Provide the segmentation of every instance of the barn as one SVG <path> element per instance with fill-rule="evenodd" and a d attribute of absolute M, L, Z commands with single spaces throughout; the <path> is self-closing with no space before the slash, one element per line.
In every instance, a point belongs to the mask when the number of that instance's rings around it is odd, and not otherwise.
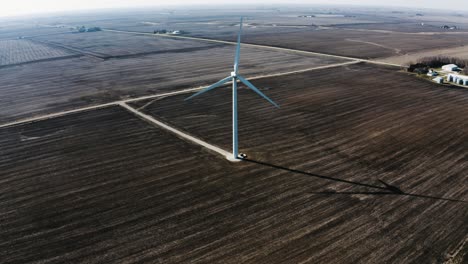
<path fill-rule="evenodd" d="M 453 64 L 450 64 L 442 66 L 442 70 L 446 71 L 455 72 L 453 71 L 458 71 L 460 69 L 457 65 Z"/>
<path fill-rule="evenodd" d="M 447 77 L 447 81 L 450 82 L 456 83 L 456 84 L 468 86 L 468 76 L 457 74 L 448 74 Z"/>
<path fill-rule="evenodd" d="M 444 79 L 441 77 L 437 77 L 433 79 L 433 81 L 440 84 L 444 83 Z"/>

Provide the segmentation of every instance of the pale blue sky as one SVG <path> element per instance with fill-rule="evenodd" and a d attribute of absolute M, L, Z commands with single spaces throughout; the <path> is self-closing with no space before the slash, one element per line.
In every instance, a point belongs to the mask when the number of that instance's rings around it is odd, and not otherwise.
<path fill-rule="evenodd" d="M 0 7 L 0 16 L 7 16 L 46 12 L 108 8 L 131 7 L 154 6 L 163 6 L 168 4 L 175 5 L 228 4 L 236 3 L 241 4 L 279 4 L 283 3 L 290 4 L 336 4 L 371 5 L 402 6 L 406 7 L 452 9 L 459 9 L 468 10 L 468 0 L 462 0 L 395 0 L 387 1 L 384 3 L 374 0 L 281 0 L 263 0 L 259 1 L 243 0 L 174 0 L 170 1 L 140 0 L 2 0 Z"/>

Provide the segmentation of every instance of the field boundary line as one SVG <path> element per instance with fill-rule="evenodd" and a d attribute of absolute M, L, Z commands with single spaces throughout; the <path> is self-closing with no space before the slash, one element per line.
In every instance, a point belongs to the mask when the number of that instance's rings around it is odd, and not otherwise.
<path fill-rule="evenodd" d="M 119 105 L 135 115 L 163 129 L 168 131 L 185 140 L 195 144 L 199 145 L 208 149 L 212 151 L 216 152 L 224 157 L 227 157 L 232 154 L 220 148 L 188 134 L 166 124 L 158 120 L 151 116 L 141 112 L 125 103 L 126 102 L 119 102 L 118 105 Z"/>
<path fill-rule="evenodd" d="M 12 126 L 35 122 L 55 118 L 72 114 L 82 112 L 104 108 L 115 105 L 117 104 L 115 102 L 111 102 L 109 103 L 101 104 L 97 105 L 79 108 L 70 110 L 53 113 L 40 116 L 32 117 L 15 121 L 10 122 L 2 124 L 0 124 L 0 128 L 4 128 Z"/>
<path fill-rule="evenodd" d="M 246 78 L 248 80 L 256 80 L 266 78 L 276 77 L 293 74 L 306 72 L 311 71 L 338 67 L 361 63 L 361 61 L 348 61 L 348 62 L 332 64 L 303 69 L 299 70 L 285 72 L 281 72 L 261 75 L 257 75 Z M 160 97 L 164 96 L 168 96 L 186 93 L 198 91 L 204 89 L 210 85 L 204 85 L 197 87 L 191 88 L 178 91 L 159 94 L 150 95 L 133 98 L 129 99 L 119 100 L 126 103 L 133 102 Z M 225 83 L 228 84 L 233 83 L 230 81 Z"/>
<path fill-rule="evenodd" d="M 333 68 L 343 66 L 351 65 L 361 63 L 361 61 L 348 61 L 350 62 L 338 63 L 332 64 L 314 67 L 302 69 L 300 70 L 291 71 L 289 72 L 277 73 L 262 75 L 253 76 L 249 78 L 246 79 L 250 80 L 254 80 L 266 78 L 275 77 L 293 74 L 300 73 L 317 70 L 324 69 Z"/>
<path fill-rule="evenodd" d="M 121 103 L 126 103 L 135 102 L 143 100 L 175 95 L 187 93 L 194 92 L 198 91 L 207 87 L 207 85 L 197 87 L 179 90 L 177 91 L 161 93 L 132 98 L 120 100 L 115 101 L 92 106 L 88 106 L 75 109 L 37 116 L 18 120 L 5 123 L 0 125 L 0 129 L 12 126 L 41 121 L 54 118 L 76 113 L 108 107 L 118 105 Z M 256 80 L 266 78 L 275 77 L 317 70 L 337 67 L 355 64 L 362 62 L 360 61 L 349 61 L 347 62 L 327 65 L 310 68 L 288 72 L 284 72 L 268 74 L 264 75 L 259 75 L 246 78 L 246 79 L 251 80 Z M 231 83 L 230 81 L 225 84 Z"/>
<path fill-rule="evenodd" d="M 66 50 L 75 54 L 78 54 L 82 56 L 89 56 L 97 59 L 104 60 L 105 58 L 103 56 L 93 52 L 87 51 L 73 47 L 57 43 L 46 41 L 36 39 L 32 38 L 28 38 L 30 41 L 53 47 L 53 48 Z"/>
<path fill-rule="evenodd" d="M 265 45 L 259 44 L 246 43 L 242 43 L 242 46 L 246 46 L 267 49 L 283 51 L 304 54 L 308 55 L 325 56 L 335 58 L 357 61 L 362 62 L 366 62 L 374 64 L 384 65 L 396 67 L 405 67 L 398 64 L 389 63 L 373 60 L 337 55 L 330 54 L 317 52 L 300 50 L 289 48 L 285 48 Z M 159 34 L 154 34 L 150 33 L 129 31 L 109 29 L 102 29 L 103 31 L 121 33 L 128 34 L 147 35 L 155 37 L 161 37 L 174 38 L 194 40 L 210 42 L 228 44 L 233 45 L 237 45 L 237 42 L 221 40 L 212 39 L 195 37 L 175 35 Z"/>
<path fill-rule="evenodd" d="M 84 56 L 83 54 L 72 54 L 65 56 L 48 58 L 40 59 L 29 61 L 22 62 L 9 64 L 1 65 L 0 66 L 1 69 L 5 68 L 9 68 L 18 66 L 36 63 L 47 62 L 52 61 L 65 60 L 74 58 L 78 58 Z"/>
<path fill-rule="evenodd" d="M 122 102 L 131 102 L 160 97 L 168 96 L 186 93 L 192 92 L 200 90 L 204 88 L 204 86 L 202 87 L 190 88 L 177 91 L 158 94 L 145 96 L 129 99 L 115 101 L 107 103 L 100 104 L 92 106 L 83 107 L 75 109 L 58 112 L 39 116 L 22 119 L 15 121 L 9 122 L 2 124 L 0 124 L 0 128 L 4 128 L 6 127 L 28 123 L 50 119 L 67 115 L 82 112 L 104 108 L 117 105 Z"/>

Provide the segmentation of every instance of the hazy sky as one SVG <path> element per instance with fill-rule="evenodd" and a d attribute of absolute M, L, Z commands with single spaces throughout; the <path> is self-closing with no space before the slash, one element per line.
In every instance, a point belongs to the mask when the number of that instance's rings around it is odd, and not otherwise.
<path fill-rule="evenodd" d="M 330 4 L 379 5 L 379 1 L 373 0 L 280 0 L 263 0 L 259 1 L 243 0 L 185 0 L 160 1 L 156 0 L 1 0 L 0 5 L 0 16 L 7 16 L 46 12 L 62 11 L 90 9 L 128 7 L 157 6 L 161 6 L 169 4 L 176 5 L 224 4 L 230 4 L 234 3 L 245 4 L 276 4 L 280 3 L 293 4 Z M 403 6 L 423 8 L 463 9 L 468 11 L 468 0 L 463 0 L 391 0 L 381 4 L 389 6 Z"/>

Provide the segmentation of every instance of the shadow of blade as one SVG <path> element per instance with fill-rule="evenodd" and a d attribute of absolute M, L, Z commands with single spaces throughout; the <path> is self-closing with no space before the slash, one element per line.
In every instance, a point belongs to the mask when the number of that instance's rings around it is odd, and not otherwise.
<path fill-rule="evenodd" d="M 394 193 L 399 194 L 405 194 L 401 189 L 395 186 L 393 186 L 379 179 L 378 181 L 383 184 L 386 188 Z"/>
<path fill-rule="evenodd" d="M 312 194 L 340 195 L 352 195 L 356 194 L 373 195 L 394 195 L 416 197 L 421 198 L 441 200 L 455 202 L 467 203 L 467 201 L 455 199 L 440 197 L 416 194 L 406 193 L 399 188 L 395 186 L 388 184 L 381 180 L 377 180 L 385 186 L 380 186 L 353 181 L 336 178 L 302 171 L 268 163 L 260 161 L 244 158 L 244 161 L 253 163 L 261 165 L 294 173 L 327 180 L 332 181 L 350 184 L 351 185 L 360 186 L 382 190 L 384 191 L 368 192 L 335 192 L 331 191 L 327 192 L 309 192 Z"/>
<path fill-rule="evenodd" d="M 290 172 L 318 178 L 332 181 L 346 183 L 348 184 L 360 186 L 382 190 L 391 191 L 386 187 L 364 183 L 353 181 L 336 178 L 331 177 L 302 171 L 281 166 L 267 163 L 265 162 L 245 158 L 242 160 L 249 162 L 255 163 L 261 165 L 270 167 Z"/>

